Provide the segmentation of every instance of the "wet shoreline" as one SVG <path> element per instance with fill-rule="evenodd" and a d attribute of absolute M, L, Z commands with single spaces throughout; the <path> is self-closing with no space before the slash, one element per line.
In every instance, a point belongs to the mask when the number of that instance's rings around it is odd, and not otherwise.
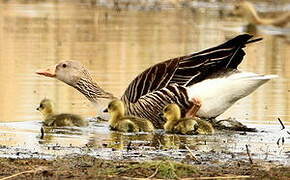
<path fill-rule="evenodd" d="M 224 161 L 212 161 L 210 166 L 193 160 L 190 155 L 181 161 L 175 161 L 168 158 L 159 158 L 152 161 L 144 161 L 124 160 L 120 161 L 112 160 L 104 160 L 85 155 L 87 156 L 69 156 L 53 160 L 35 159 L 22 159 L 0 158 L 1 171 L 0 178 L 5 178 L 13 177 L 17 179 L 36 179 L 40 178 L 51 179 L 66 179 L 70 178 L 95 179 L 132 179 L 136 178 L 171 179 L 196 178 L 211 178 L 216 179 L 225 178 L 232 179 L 230 178 L 241 179 L 245 178 L 258 179 L 264 178 L 271 179 L 285 179 L 290 177 L 289 169 L 273 162 L 261 161 L 255 161 L 252 163 L 246 160 L 233 161 L 222 162 Z"/>
<path fill-rule="evenodd" d="M 7 123 L 1 139 L 0 153 L 0 157 L 13 158 L 28 158 L 51 159 L 68 156 L 73 154 L 78 155 L 88 155 L 106 160 L 114 159 L 117 160 L 124 160 L 128 159 L 145 161 L 160 157 L 167 157 L 173 160 L 181 160 L 189 153 L 189 149 L 201 158 L 201 162 L 208 163 L 208 161 L 219 161 L 221 158 L 225 161 L 236 161 L 248 159 L 247 150 L 247 145 L 253 159 L 272 161 L 289 166 L 290 162 L 288 158 L 290 154 L 288 150 L 289 142 L 288 136 L 279 129 L 275 130 L 275 126 L 262 129 L 258 127 L 259 132 L 227 131 L 218 131 L 213 135 L 177 135 L 164 133 L 164 130 L 158 130 L 153 133 L 123 133 L 114 131 L 110 131 L 106 122 L 98 123 L 92 121 L 89 128 L 72 128 L 68 127 L 60 128 L 52 128 L 46 129 L 43 138 L 40 132 L 41 122 L 33 122 L 33 130 L 31 125 L 23 128 L 22 123 Z M 22 137 L 18 144 L 11 144 L 11 140 Z M 278 142 L 280 137 L 284 137 L 284 143 Z M 14 127 L 8 131 L 7 127 Z M 11 138 L 16 135 L 20 137 Z M 30 122 L 25 122 L 27 126 Z"/>

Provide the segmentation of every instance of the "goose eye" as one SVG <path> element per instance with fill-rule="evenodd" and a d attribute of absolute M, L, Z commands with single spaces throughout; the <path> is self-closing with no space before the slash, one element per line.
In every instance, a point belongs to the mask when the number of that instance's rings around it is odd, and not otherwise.
<path fill-rule="evenodd" d="M 62 64 L 62 67 L 65 68 L 68 66 L 66 64 Z"/>

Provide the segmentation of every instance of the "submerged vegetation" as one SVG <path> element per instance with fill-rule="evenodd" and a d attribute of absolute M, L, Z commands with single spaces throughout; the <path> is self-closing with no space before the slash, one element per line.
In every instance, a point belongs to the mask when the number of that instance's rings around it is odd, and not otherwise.
<path fill-rule="evenodd" d="M 117 164 L 113 161 L 106 161 L 105 166 L 102 167 L 105 168 L 101 171 L 98 170 L 97 173 L 99 175 L 115 175 L 133 177 L 158 178 L 173 179 L 192 176 L 198 172 L 198 170 L 194 166 L 168 160 L 158 160 L 156 161 L 137 162 L 132 161 L 132 162 L 127 161 L 121 162 Z M 104 162 L 100 162 L 103 164 L 104 166 Z"/>

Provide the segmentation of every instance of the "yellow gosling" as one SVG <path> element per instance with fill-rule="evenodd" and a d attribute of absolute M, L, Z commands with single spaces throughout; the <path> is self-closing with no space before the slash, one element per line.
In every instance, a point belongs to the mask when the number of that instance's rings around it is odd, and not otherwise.
<path fill-rule="evenodd" d="M 197 118 L 196 121 L 198 123 L 198 127 L 196 131 L 197 134 L 214 134 L 215 131 L 212 125 L 208 122 L 204 120 L 202 120 L 199 118 Z"/>
<path fill-rule="evenodd" d="M 151 121 L 149 121 L 149 120 L 131 116 L 125 116 L 125 108 L 124 103 L 120 100 L 113 100 L 113 101 L 109 103 L 107 110 L 110 113 L 111 117 L 109 121 L 110 126 L 112 130 L 114 130 L 124 132 L 139 132 L 141 131 L 146 132 L 150 132 L 154 131 L 154 127 Z"/>
<path fill-rule="evenodd" d="M 83 119 L 79 116 L 74 114 L 55 114 L 53 108 L 53 104 L 51 100 L 47 99 L 43 99 L 40 103 L 39 107 L 36 109 L 41 112 L 44 118 L 43 124 L 46 126 L 52 126 L 56 127 L 65 126 L 87 126 L 88 124 L 88 122 Z"/>
<path fill-rule="evenodd" d="M 166 123 L 164 124 L 164 128 L 166 132 L 176 133 L 181 134 L 212 134 L 214 133 L 214 129 L 211 124 L 205 121 L 198 118 L 199 117 L 185 118 L 181 118 L 181 112 L 180 107 L 176 104 L 170 104 L 165 107 L 163 111 L 163 115 L 166 119 Z"/>
<path fill-rule="evenodd" d="M 285 13 L 275 18 L 261 18 L 258 14 L 253 4 L 247 1 L 240 1 L 239 3 L 235 5 L 234 13 L 242 16 L 251 24 L 258 25 L 265 25 L 278 26 L 282 27 L 286 25 L 290 20 L 290 12 Z"/>

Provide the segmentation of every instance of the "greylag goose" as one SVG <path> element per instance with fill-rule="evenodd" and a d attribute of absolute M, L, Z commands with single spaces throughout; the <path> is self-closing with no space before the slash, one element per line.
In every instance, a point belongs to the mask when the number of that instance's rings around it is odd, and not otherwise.
<path fill-rule="evenodd" d="M 267 25 L 283 27 L 284 26 L 290 21 L 290 12 L 285 13 L 281 15 L 278 17 L 269 19 L 265 18 L 261 18 L 258 14 L 253 4 L 247 1 L 241 1 L 235 5 L 234 13 L 238 15 L 242 16 L 247 20 L 249 24 L 254 25 Z"/>
<path fill-rule="evenodd" d="M 206 121 L 199 119 L 201 118 L 195 117 L 181 118 L 181 112 L 180 107 L 176 104 L 170 104 L 164 107 L 162 115 L 166 120 L 166 122 L 164 125 L 164 130 L 167 132 L 175 133 L 180 134 L 212 134 L 214 133 L 214 129 L 210 123 Z"/>
<path fill-rule="evenodd" d="M 55 114 L 53 110 L 53 104 L 51 100 L 47 99 L 43 99 L 40 103 L 39 107 L 37 107 L 37 110 L 41 112 L 44 118 L 43 124 L 46 126 L 52 126 L 56 127 L 65 126 L 87 126 L 88 124 L 89 123 L 80 117 L 80 116 L 72 114 Z"/>
<path fill-rule="evenodd" d="M 104 110 L 107 111 L 111 114 L 111 117 L 109 121 L 110 127 L 113 130 L 124 132 L 142 132 L 140 131 L 147 132 L 151 132 L 155 130 L 154 126 L 151 121 L 147 120 L 147 119 L 130 116 L 125 116 L 125 107 L 124 103 L 120 100 L 113 100 L 113 101 L 109 103 L 108 108 Z"/>
<path fill-rule="evenodd" d="M 251 93 L 260 86 L 276 76 L 270 75 L 261 75 L 253 73 L 240 71 L 236 68 L 241 62 L 245 54 L 243 49 L 247 44 L 262 40 L 258 39 L 249 40 L 253 37 L 247 34 L 242 34 L 218 46 L 188 55 L 171 59 L 152 66 L 137 76 L 129 85 L 125 91 L 121 99 L 125 104 L 129 115 L 137 116 L 143 118 L 150 119 L 156 128 L 163 128 L 164 121 L 158 115 L 167 104 L 176 103 L 182 108 L 182 116 L 191 116 L 197 106 L 202 105 L 196 114 L 200 118 L 214 118 L 220 115 L 237 101 Z M 112 94 L 105 91 L 92 79 L 88 71 L 80 62 L 74 61 L 63 61 L 50 68 L 37 71 L 37 74 L 55 78 L 75 88 L 83 94 L 92 102 L 96 104 L 98 109 L 102 110 L 107 107 L 109 102 L 115 98 Z"/>

